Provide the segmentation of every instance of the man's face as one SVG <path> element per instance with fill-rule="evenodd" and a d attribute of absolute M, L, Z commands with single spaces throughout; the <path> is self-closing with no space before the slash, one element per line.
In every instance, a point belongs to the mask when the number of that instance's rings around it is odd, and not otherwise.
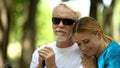
<path fill-rule="evenodd" d="M 62 6 L 57 7 L 53 12 L 53 14 L 52 18 L 53 16 L 52 21 L 53 24 L 52 25 L 53 31 L 55 35 L 56 40 L 61 42 L 64 41 L 65 41 L 71 37 L 72 37 L 72 34 L 73 26 L 75 22 L 75 13 L 69 9 L 61 5 Z"/>

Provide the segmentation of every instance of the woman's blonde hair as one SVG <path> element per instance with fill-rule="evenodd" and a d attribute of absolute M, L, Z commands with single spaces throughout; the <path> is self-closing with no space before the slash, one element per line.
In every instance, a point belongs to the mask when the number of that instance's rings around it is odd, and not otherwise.
<path fill-rule="evenodd" d="M 97 22 L 98 21 L 91 17 L 85 17 L 81 18 L 80 20 L 78 20 L 73 29 L 73 34 L 76 33 L 85 32 L 95 34 L 97 34 L 98 30 L 99 31 L 103 32 L 103 30 L 99 23 Z M 108 43 L 113 40 L 107 35 L 103 33 L 103 38 L 106 43 Z"/>

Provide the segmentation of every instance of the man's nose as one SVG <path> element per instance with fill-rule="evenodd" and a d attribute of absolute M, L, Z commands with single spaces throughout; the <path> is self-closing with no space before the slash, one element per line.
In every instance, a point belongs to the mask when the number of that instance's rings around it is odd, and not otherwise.
<path fill-rule="evenodd" d="M 62 21 L 61 20 L 59 24 L 58 25 L 58 26 L 63 27 L 64 25 Z"/>

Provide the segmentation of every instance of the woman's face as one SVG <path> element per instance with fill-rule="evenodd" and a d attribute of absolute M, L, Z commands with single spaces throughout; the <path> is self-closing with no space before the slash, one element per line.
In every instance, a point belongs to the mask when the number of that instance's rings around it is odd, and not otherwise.
<path fill-rule="evenodd" d="M 92 34 L 84 33 L 75 33 L 74 36 L 75 39 L 78 44 L 79 47 L 82 52 L 88 56 L 91 56 L 96 54 L 98 50 L 100 43 L 99 38 L 97 34 L 96 35 Z"/>

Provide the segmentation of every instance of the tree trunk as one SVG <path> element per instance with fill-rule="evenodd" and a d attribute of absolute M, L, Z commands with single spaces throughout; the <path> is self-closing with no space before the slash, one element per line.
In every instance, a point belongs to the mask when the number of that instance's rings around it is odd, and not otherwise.
<path fill-rule="evenodd" d="M 110 7 L 104 7 L 103 16 L 103 28 L 105 33 L 110 36 L 113 37 L 113 28 L 112 24 L 113 12 L 115 0 L 112 0 L 112 3 Z"/>
<path fill-rule="evenodd" d="M 0 60 L 1 63 L 6 63 L 8 61 L 7 50 L 8 42 L 9 35 L 9 31 L 10 17 L 9 13 L 10 14 L 8 11 L 7 4 L 6 6 L 5 0 L 0 0 L 0 51 L 1 55 L 0 55 L 2 59 L 2 61 Z"/>
<path fill-rule="evenodd" d="M 36 15 L 36 8 L 38 1 L 39 0 L 27 0 L 25 3 L 25 15 L 28 15 L 24 17 L 27 17 L 23 19 L 25 19 L 25 22 L 23 28 L 23 35 L 22 50 L 21 63 L 20 68 L 29 68 L 29 67 L 31 60 L 32 54 L 34 50 L 35 40 L 36 30 L 35 26 L 36 27 L 35 19 Z"/>
<path fill-rule="evenodd" d="M 90 12 L 90 16 L 96 19 L 97 19 L 97 6 L 98 0 L 91 0 Z"/>
<path fill-rule="evenodd" d="M 102 0 L 90 0 L 90 5 L 91 3 L 90 10 L 90 16 L 96 19 L 97 19 L 97 7 L 99 3 L 102 3 Z"/>

